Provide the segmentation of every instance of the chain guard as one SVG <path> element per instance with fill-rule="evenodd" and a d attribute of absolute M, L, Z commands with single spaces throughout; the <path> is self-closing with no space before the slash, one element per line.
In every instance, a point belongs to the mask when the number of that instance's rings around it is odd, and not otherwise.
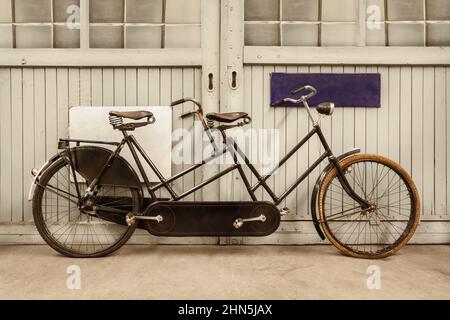
<path fill-rule="evenodd" d="M 280 223 L 280 213 L 277 207 L 271 203 L 263 201 L 233 202 L 189 202 L 159 201 L 149 205 L 144 212 L 144 216 L 155 216 L 160 215 L 163 219 L 161 223 L 153 220 L 145 220 L 141 221 L 143 227 L 150 233 L 157 236 L 177 236 L 181 237 L 186 236 L 266 236 L 276 231 Z M 244 219 L 254 218 L 264 215 L 266 221 L 251 221 L 244 223 L 241 227 L 237 228 L 232 224 L 239 218 Z"/>

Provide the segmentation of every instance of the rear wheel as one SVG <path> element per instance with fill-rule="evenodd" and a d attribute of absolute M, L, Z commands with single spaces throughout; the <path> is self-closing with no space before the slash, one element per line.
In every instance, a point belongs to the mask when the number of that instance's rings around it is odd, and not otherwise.
<path fill-rule="evenodd" d="M 129 226 L 125 223 L 125 215 L 121 216 L 115 215 L 108 219 L 101 218 L 92 211 L 97 205 L 113 209 L 120 209 L 135 212 L 139 212 L 140 199 L 138 190 L 131 188 L 104 186 L 99 186 L 98 192 L 91 198 L 90 209 L 82 209 L 79 204 L 75 184 L 70 166 L 64 159 L 60 159 L 50 166 L 41 176 L 33 197 L 33 215 L 36 226 L 43 239 L 55 250 L 67 256 L 74 257 L 98 257 L 108 255 L 122 246 L 132 235 L 138 223 L 134 223 Z M 77 175 L 78 187 L 82 196 L 87 188 L 87 183 L 81 176 Z"/>
<path fill-rule="evenodd" d="M 393 254 L 406 244 L 413 234 L 419 221 L 420 211 L 419 197 L 414 183 L 409 175 L 400 165 L 389 159 L 377 155 L 367 154 L 359 154 L 346 158 L 340 162 L 348 181 L 358 195 L 369 202 L 370 208 L 364 209 L 348 195 L 340 183 L 335 168 L 329 171 L 323 181 L 319 191 L 319 210 L 322 227 L 328 239 L 340 250 L 350 256 L 362 258 L 381 258 Z"/>

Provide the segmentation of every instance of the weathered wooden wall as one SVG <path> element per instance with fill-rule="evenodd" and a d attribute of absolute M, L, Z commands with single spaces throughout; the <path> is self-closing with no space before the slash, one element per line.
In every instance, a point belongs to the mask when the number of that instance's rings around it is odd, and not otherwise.
<path fill-rule="evenodd" d="M 433 66 L 277 66 L 245 65 L 244 70 L 244 105 L 240 108 L 253 116 L 252 128 L 278 129 L 280 138 L 280 155 L 284 153 L 305 135 L 310 127 L 305 111 L 301 108 L 269 108 L 270 89 L 269 78 L 272 71 L 298 72 L 380 72 L 382 80 L 382 108 L 337 108 L 332 118 L 323 119 L 323 129 L 335 153 L 340 153 L 357 145 L 364 151 L 385 155 L 401 163 L 412 175 L 420 191 L 423 211 L 422 221 L 413 242 L 450 242 L 450 221 L 448 213 L 450 188 L 447 182 L 450 172 L 450 111 L 450 68 Z M 0 242 L 36 242 L 41 241 L 33 227 L 30 203 L 26 199 L 30 181 L 30 169 L 39 166 L 56 151 L 56 138 L 67 136 L 69 107 L 77 105 L 110 106 L 115 105 L 166 105 L 172 100 L 185 96 L 201 97 L 201 68 L 180 68 L 25 68 L 0 68 Z M 157 239 L 139 232 L 133 242 L 194 243 L 319 243 L 310 221 L 309 195 L 320 169 L 316 169 L 306 182 L 302 183 L 282 204 L 290 208 L 291 213 L 285 217 L 279 232 L 266 238 Z M 295 155 L 269 182 L 279 195 L 308 164 L 313 162 L 321 150 L 317 141 L 312 141 Z M 216 183 L 190 197 L 197 200 L 210 199 L 219 194 L 239 199 L 249 199 L 239 180 L 234 177 L 221 184 Z M 193 130 L 193 119 L 179 120 L 182 110 L 191 110 L 190 104 L 173 112 L 173 127 Z M 177 190 L 186 190 L 202 179 L 202 172 L 189 174 L 175 186 Z M 184 165 L 172 165 L 173 173 L 180 171 Z M 216 169 L 207 168 L 205 176 Z"/>

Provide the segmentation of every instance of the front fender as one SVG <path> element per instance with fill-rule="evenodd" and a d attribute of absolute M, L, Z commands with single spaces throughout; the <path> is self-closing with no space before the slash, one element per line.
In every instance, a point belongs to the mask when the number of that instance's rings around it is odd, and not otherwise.
<path fill-rule="evenodd" d="M 325 236 L 321 228 L 319 220 L 318 220 L 316 208 L 317 208 L 317 197 L 320 186 L 328 171 L 332 169 L 332 165 L 330 162 L 324 169 L 319 176 L 316 182 L 312 192 L 310 206 L 311 204 L 311 214 L 314 226 L 321 239 L 324 240 Z M 360 152 L 360 148 L 355 148 L 340 155 L 336 157 L 339 161 L 349 156 Z"/>

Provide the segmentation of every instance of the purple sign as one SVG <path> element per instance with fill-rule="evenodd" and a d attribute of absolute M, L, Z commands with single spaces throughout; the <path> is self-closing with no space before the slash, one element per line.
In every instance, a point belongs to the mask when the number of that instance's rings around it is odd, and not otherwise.
<path fill-rule="evenodd" d="M 271 74 L 271 103 L 272 103 L 287 97 L 294 98 L 299 97 L 306 92 L 293 95 L 289 91 L 309 84 L 318 90 L 318 94 L 313 97 L 308 101 L 311 106 L 315 106 L 320 103 L 327 101 L 334 102 L 336 106 L 369 107 L 380 107 L 380 73 L 361 73 L 353 74 L 331 73 L 277 73 L 275 72 Z M 301 104 L 286 103 L 285 106 L 300 106 Z"/>

